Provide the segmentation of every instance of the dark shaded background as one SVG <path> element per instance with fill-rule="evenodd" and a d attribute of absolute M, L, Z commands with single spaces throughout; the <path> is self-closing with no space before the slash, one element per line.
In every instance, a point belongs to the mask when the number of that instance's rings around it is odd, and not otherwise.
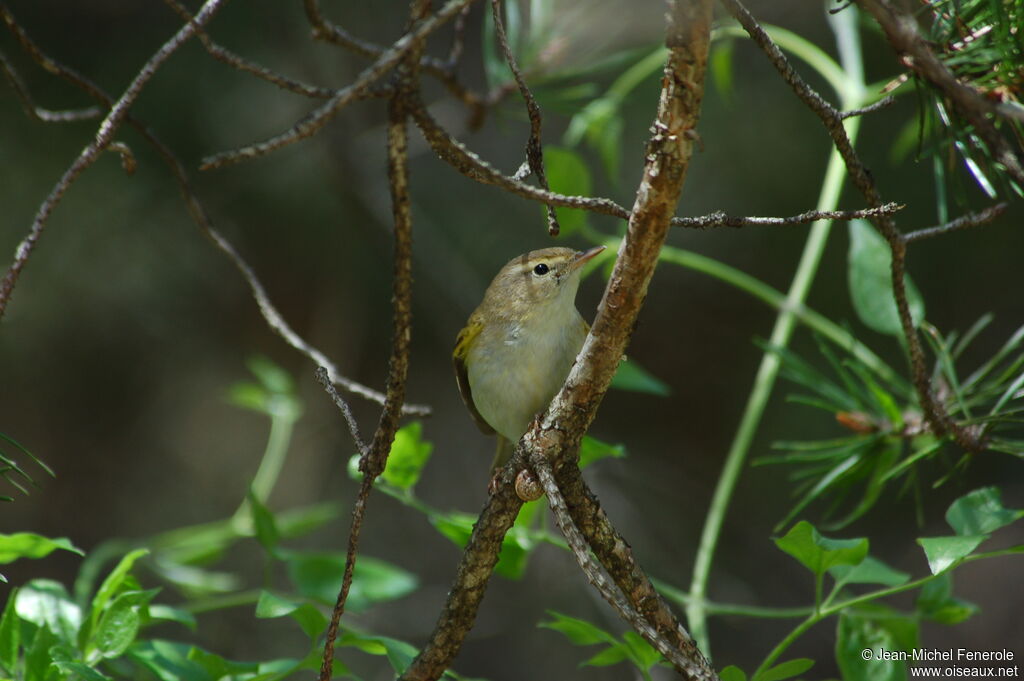
<path fill-rule="evenodd" d="M 225 401 L 229 386 L 247 378 L 246 357 L 265 354 L 297 376 L 306 409 L 271 506 L 278 508 L 353 496 L 343 465 L 353 449 L 339 416 L 313 379 L 311 366 L 268 330 L 239 276 L 190 221 L 167 170 L 132 130 L 118 134 L 138 155 L 139 171 L 127 178 L 111 153 L 74 184 L 53 215 L 0 329 L 0 428 L 46 460 L 59 475 L 2 509 L 1 530 L 69 537 L 86 551 L 112 537 L 134 538 L 230 515 L 243 495 L 265 445 L 267 423 Z M 277 305 L 296 330 L 335 359 L 345 374 L 372 387 L 383 385 L 390 334 L 390 228 L 380 101 L 352 105 L 317 137 L 251 163 L 192 176 L 216 224 L 252 263 Z M 738 290 L 696 273 L 665 266 L 656 275 L 629 353 L 674 389 L 670 399 L 612 391 L 601 408 L 592 434 L 628 446 L 629 458 L 601 463 L 587 474 L 610 514 L 652 575 L 686 588 L 704 514 L 761 355 L 751 340 L 769 335 L 774 313 Z M 477 432 L 459 400 L 448 361 L 453 339 L 493 274 L 509 257 L 550 243 L 536 205 L 465 179 L 433 157 L 414 131 L 411 168 L 415 223 L 414 341 L 408 399 L 434 407 L 424 434 L 437 445 L 417 493 L 433 505 L 475 512 L 483 503 L 492 443 Z M 828 137 L 749 43 L 738 42 L 731 101 L 709 86 L 699 130 L 705 150 L 694 159 L 678 213 L 793 214 L 813 207 L 828 155 Z M 493 580 L 476 628 L 457 662 L 460 673 L 491 678 L 614 679 L 629 673 L 624 667 L 576 669 L 593 650 L 572 648 L 556 633 L 534 627 L 549 608 L 622 629 L 563 551 L 541 547 L 522 582 Z M 134 110 L 195 170 L 201 156 L 276 134 L 310 110 L 312 104 L 217 63 L 193 42 L 173 57 L 148 86 Z M 928 319 L 944 331 L 966 328 L 987 310 L 997 317 L 965 362 L 970 367 L 995 350 L 1024 319 L 1020 280 L 1024 237 L 1019 204 L 996 225 L 914 246 L 908 266 L 928 303 Z M 8 6 L 47 52 L 117 94 L 179 24 L 160 2 L 14 0 Z M 810 579 L 770 543 L 771 528 L 788 508 L 784 471 L 758 467 L 743 475 L 721 540 L 710 592 L 715 600 L 777 606 L 806 604 L 813 597 Z M 95 131 L 95 122 L 48 126 L 28 119 L 8 86 L 0 88 L 0 251 L 9 259 L 48 190 Z M 420 644 L 434 622 L 459 554 L 416 513 L 375 496 L 364 535 L 364 551 L 417 572 L 424 585 L 415 594 L 357 619 L 372 630 Z M 311 39 L 299 4 L 250 0 L 228 4 L 209 29 L 218 42 L 282 72 L 329 86 L 346 84 L 366 62 Z M 940 518 L 950 500 L 979 485 L 999 483 L 1008 507 L 1024 506 L 1019 461 L 985 453 L 962 482 L 925 494 L 926 528 L 916 526 L 911 498 L 890 495 L 844 536 L 871 536 L 872 553 L 918 576 L 928 569 L 914 537 L 948 532 Z M 923 643 L 933 647 L 1010 648 L 1020 643 L 1019 562 L 1009 559 L 970 565 L 956 572 L 957 594 L 981 604 L 984 614 L 953 629 L 924 625 Z M 893 161 L 888 149 L 916 110 L 913 96 L 865 120 L 859 145 L 886 199 L 908 204 L 898 220 L 905 230 L 936 223 L 930 161 Z M 784 290 L 791 278 L 807 227 L 673 232 L 669 242 L 722 260 Z M 611 4 L 565 18 L 566 59 L 578 65 L 616 47 L 654 45 L 661 37 L 662 3 Z M 522 103 L 510 97 L 476 134 L 465 131 L 465 112 L 428 81 L 434 112 L 478 153 L 510 173 L 521 162 L 526 135 Z M 248 610 L 201 618 L 200 641 L 213 651 L 239 658 L 300 654 L 302 644 L 287 623 L 255 621 Z M 862 328 L 851 309 L 846 286 L 846 229 L 836 226 L 809 304 L 852 329 L 896 367 L 903 366 L 896 342 Z M 591 154 L 598 192 L 630 206 L 658 93 L 653 78 L 628 101 L 620 177 L 608 180 Z M 715 664 L 753 667 L 792 624 L 721 617 L 711 622 Z M 827 415 L 783 402 L 789 386 L 779 385 L 751 455 L 766 455 L 773 440 L 839 435 Z M 385 44 L 395 38 L 404 22 L 405 3 L 325 3 L 331 16 L 356 34 Z M 798 32 L 834 53 L 822 8 L 812 2 L 752 2 L 758 16 Z M 91 102 L 32 64 L 5 32 L 0 47 L 17 65 L 42 107 L 75 107 Z M 37 575 L 71 581 L 79 559 L 57 556 L 4 569 L 15 585 Z M 829 675 L 833 632 L 823 623 L 790 651 L 819 659 L 818 676 Z M 894 74 L 894 58 L 876 31 L 864 31 L 869 81 Z M 473 10 L 463 72 L 468 83 L 482 87 L 479 46 L 481 8 Z M 340 520 L 305 542 L 326 550 L 343 547 L 345 523 Z M 578 305 L 589 318 L 601 291 L 596 276 L 583 284 Z M 545 139 L 556 144 L 568 118 L 546 107 Z M 239 570 L 260 565 L 254 547 L 230 556 Z M 372 430 L 377 407 L 358 403 L 364 430 Z M 813 356 L 810 335 L 800 330 L 794 345 Z M 594 216 L 592 224 L 611 233 L 617 223 Z M 849 190 L 843 207 L 863 205 Z M 973 206 L 985 205 L 976 191 L 967 190 Z"/>

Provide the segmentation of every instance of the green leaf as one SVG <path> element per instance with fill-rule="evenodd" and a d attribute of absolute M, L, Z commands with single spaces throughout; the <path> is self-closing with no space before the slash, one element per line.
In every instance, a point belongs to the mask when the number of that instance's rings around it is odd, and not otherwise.
<path fill-rule="evenodd" d="M 248 504 L 257 541 L 269 554 L 274 555 L 280 536 L 274 516 L 270 510 L 261 501 L 251 488 L 248 495 Z"/>
<path fill-rule="evenodd" d="M 84 552 L 76 547 L 66 538 L 53 539 L 32 533 L 23 532 L 14 534 L 0 534 L 0 564 L 10 563 L 20 558 L 38 559 L 46 556 L 56 550 L 66 550 L 84 556 Z"/>
<path fill-rule="evenodd" d="M 567 195 L 591 196 L 592 187 L 590 171 L 577 153 L 569 149 L 549 145 L 544 147 L 544 159 L 547 178 L 552 191 Z M 569 236 L 583 228 L 587 221 L 587 212 L 577 209 L 556 206 L 555 211 L 560 227 L 560 236 Z"/>
<path fill-rule="evenodd" d="M 414 421 L 398 430 L 391 448 L 383 475 L 384 480 L 389 484 L 402 490 L 409 491 L 415 486 L 426 463 L 433 449 L 433 444 L 422 440 L 422 423 Z"/>
<path fill-rule="evenodd" d="M 130 571 L 136 561 L 150 552 L 146 549 L 137 549 L 125 555 L 100 586 L 92 601 L 88 620 L 79 632 L 79 641 L 80 647 L 84 647 L 86 642 L 90 639 L 107 605 L 125 588 L 129 585 Z"/>
<path fill-rule="evenodd" d="M 613 645 L 605 648 L 590 658 L 581 663 L 580 666 L 593 666 L 597 667 L 614 665 L 623 661 L 629 657 L 629 652 L 623 644 L 617 643 Z"/>
<path fill-rule="evenodd" d="M 325 630 L 327 625 L 327 618 L 312 603 L 302 603 L 283 598 L 267 591 L 261 591 L 256 610 L 256 618 L 275 618 L 287 616 L 296 621 L 310 639 L 315 641 Z"/>
<path fill-rule="evenodd" d="M 290 374 L 267 357 L 260 355 L 254 355 L 246 361 L 247 366 L 250 371 L 268 391 L 275 393 L 283 393 L 290 394 L 295 392 L 294 382 Z"/>
<path fill-rule="evenodd" d="M 837 629 L 835 655 L 844 681 L 904 681 L 907 677 L 906 665 L 904 661 L 874 658 L 884 652 L 911 651 L 918 646 L 918 624 L 912 619 L 901 615 L 881 606 L 875 606 L 860 609 L 856 612 L 847 609 L 841 613 Z M 863 659 L 868 654 L 871 659 Z"/>
<path fill-rule="evenodd" d="M 816 575 L 821 575 L 830 568 L 839 565 L 856 565 L 863 561 L 867 555 L 869 543 L 867 538 L 839 540 L 824 537 L 808 522 L 800 521 L 783 537 L 775 540 L 776 545 L 782 550 L 795 558 Z"/>
<path fill-rule="evenodd" d="M 1014 522 L 1024 516 L 1024 510 L 1007 509 L 1002 505 L 1000 489 L 994 487 L 976 489 L 954 501 L 950 506 L 945 516 L 948 523 L 958 535 L 981 535 L 990 533 Z"/>
<path fill-rule="evenodd" d="M 141 624 L 140 608 L 155 595 L 155 591 L 148 592 L 125 592 L 119 595 L 104 612 L 91 638 L 90 645 L 104 658 L 118 657 L 125 652 L 137 635 Z"/>
<path fill-rule="evenodd" d="M 397 599 L 409 594 L 417 588 L 418 580 L 415 575 L 399 567 L 372 557 L 361 555 L 357 560 L 346 607 L 350 612 L 358 612 L 366 609 L 375 603 Z M 345 564 L 345 554 L 338 552 L 321 553 L 287 552 L 284 556 L 290 578 L 302 595 L 329 605 L 334 605 L 342 583 Z"/>
<path fill-rule="evenodd" d="M 194 632 L 197 628 L 197 622 L 195 616 L 187 610 L 180 608 L 163 604 L 151 604 L 148 609 L 150 619 L 156 621 L 174 622 L 182 625 Z"/>
<path fill-rule="evenodd" d="M 191 657 L 194 647 L 186 644 L 160 640 L 146 640 L 138 642 L 129 649 L 127 656 L 162 681 L 215 681 L 220 677 L 211 675 L 204 666 Z"/>
<path fill-rule="evenodd" d="M 836 581 L 837 585 L 854 584 L 879 584 L 887 586 L 896 586 L 906 583 L 910 578 L 910 574 L 894 569 L 881 561 L 870 556 L 866 556 L 864 560 L 856 565 L 837 565 L 830 568 L 829 572 Z"/>
<path fill-rule="evenodd" d="M 902 328 L 893 294 L 891 274 L 891 252 L 887 243 L 867 221 L 854 220 L 849 223 L 850 245 L 848 256 L 848 272 L 849 286 L 853 305 L 861 321 L 871 329 L 887 335 L 902 336 Z M 908 275 L 905 279 L 907 299 L 915 328 L 924 317 L 924 303 L 920 294 Z"/>
<path fill-rule="evenodd" d="M 10 593 L 2 615 L 0 619 L 0 668 L 9 679 L 15 677 L 15 666 L 18 660 L 18 653 L 21 642 L 20 633 L 20 622 L 15 608 L 18 590 L 14 589 Z"/>
<path fill-rule="evenodd" d="M 15 610 L 18 617 L 50 631 L 63 643 L 74 643 L 76 634 L 81 626 L 82 620 L 82 612 L 78 605 L 71 599 L 64 586 L 56 581 L 41 579 L 36 579 L 29 582 L 18 590 L 15 599 Z"/>
<path fill-rule="evenodd" d="M 960 536 L 918 538 L 917 542 L 924 549 L 932 574 L 939 574 L 948 569 L 961 560 L 972 553 L 981 543 L 987 539 L 988 535 L 968 535 Z"/>
<path fill-rule="evenodd" d="M 747 681 L 747 674 L 741 669 L 734 665 L 729 665 L 721 670 L 719 674 L 720 681 Z"/>
<path fill-rule="evenodd" d="M 566 636 L 573 645 L 584 646 L 594 645 L 599 643 L 616 644 L 617 642 L 614 636 L 586 620 L 575 618 L 548 609 L 547 614 L 553 619 L 539 623 L 537 627 L 555 630 Z"/>
<path fill-rule="evenodd" d="M 47 681 L 56 675 L 51 674 L 52 649 L 61 643 L 56 634 L 45 626 L 41 626 L 35 632 L 30 644 L 27 644 L 23 662 L 23 681 Z"/>
<path fill-rule="evenodd" d="M 495 573 L 509 579 L 519 579 L 524 575 L 529 555 L 537 543 L 532 538 L 528 527 L 521 525 L 514 525 L 504 537 Z M 428 518 L 438 531 L 461 548 L 466 547 L 478 516 L 459 512 L 450 512 L 442 514 L 433 514 Z"/>
<path fill-rule="evenodd" d="M 635 361 L 627 357 L 620 363 L 611 383 L 612 388 L 628 391 L 644 393 L 665 397 L 671 395 L 671 388 L 666 384 L 652 375 Z"/>
<path fill-rule="evenodd" d="M 646 671 L 662 660 L 662 655 L 638 634 L 634 631 L 628 630 L 622 634 L 622 639 L 626 645 L 630 653 L 629 657 L 641 671 Z"/>
<path fill-rule="evenodd" d="M 734 40 L 725 39 L 714 42 L 709 55 L 708 67 L 712 77 L 712 81 L 719 96 L 726 102 L 730 102 L 734 98 L 733 77 L 733 66 Z"/>
<path fill-rule="evenodd" d="M 979 608 L 970 602 L 954 597 L 952 593 L 952 572 L 946 572 L 926 583 L 921 589 L 915 604 L 917 610 L 921 617 L 946 625 L 958 624 L 979 612 Z"/>
<path fill-rule="evenodd" d="M 395 672 L 401 675 L 418 653 L 418 649 L 403 641 L 384 636 L 378 636 L 359 634 L 349 631 L 340 636 L 338 642 L 338 646 L 353 647 L 373 655 L 386 655 Z"/>
<path fill-rule="evenodd" d="M 626 456 L 625 446 L 621 444 L 610 445 L 590 436 L 585 435 L 581 442 L 579 468 L 585 468 L 595 462 L 605 458 L 622 458 Z"/>
<path fill-rule="evenodd" d="M 781 663 L 770 668 L 753 677 L 752 681 L 781 681 L 804 673 L 814 665 L 814 660 L 806 658 L 797 658 Z"/>
<path fill-rule="evenodd" d="M 111 681 L 111 677 L 105 675 L 83 662 L 77 660 L 71 659 L 70 653 L 71 649 L 63 649 L 59 646 L 55 646 L 50 652 L 52 660 L 51 665 L 76 681 Z"/>

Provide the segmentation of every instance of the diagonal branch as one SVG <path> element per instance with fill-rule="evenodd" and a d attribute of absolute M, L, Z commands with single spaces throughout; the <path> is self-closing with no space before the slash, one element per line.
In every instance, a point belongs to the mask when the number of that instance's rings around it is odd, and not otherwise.
<path fill-rule="evenodd" d="M 976 435 L 953 420 L 932 392 L 930 373 L 926 363 L 923 346 L 910 311 L 906 290 L 906 240 L 888 215 L 879 215 L 872 220 L 888 244 L 892 254 L 891 271 L 894 297 L 902 329 L 908 347 L 913 383 L 924 415 L 935 433 L 940 436 L 950 434 L 958 445 L 971 452 L 979 451 L 984 447 Z M 822 121 L 843 161 L 851 180 L 872 207 L 882 206 L 882 200 L 872 177 L 854 149 L 844 128 L 842 113 L 824 99 L 797 74 L 781 50 L 739 0 L 720 0 L 762 50 L 796 94 Z"/>
<path fill-rule="evenodd" d="M 136 75 L 122 94 L 112 105 L 106 116 L 99 126 L 93 141 L 88 144 L 65 172 L 39 207 L 28 234 L 16 249 L 15 259 L 0 282 L 0 320 L 2 318 L 19 277 L 41 236 L 50 215 L 68 189 L 80 175 L 98 159 L 101 154 L 110 144 L 142 90 L 159 68 L 195 33 L 196 29 L 209 21 L 225 0 L 207 0 L 196 15 L 195 21 L 182 27 L 151 56 Z M 14 23 L 5 5 L 0 5 L 6 24 Z"/>
<path fill-rule="evenodd" d="M 422 40 L 459 14 L 472 0 L 450 0 L 435 14 L 420 21 L 390 47 L 382 53 L 374 63 L 362 71 L 352 84 L 338 91 L 325 103 L 311 112 L 286 131 L 269 139 L 229 151 L 222 152 L 205 158 L 201 164 L 201 169 L 208 170 L 260 157 L 283 147 L 313 136 L 347 105 L 360 98 L 367 89 L 405 58 Z"/>
<path fill-rule="evenodd" d="M 492 16 L 498 41 L 505 59 L 513 75 L 516 84 L 525 102 L 530 123 L 530 134 L 526 146 L 527 168 L 536 178 L 543 189 L 550 190 L 547 180 L 544 166 L 541 136 L 542 119 L 539 105 L 526 83 L 521 71 L 518 66 L 509 43 L 502 16 L 500 0 L 491 0 Z M 559 235 L 559 227 L 554 207 L 550 204 L 545 204 L 549 235 L 554 236 Z M 517 171 L 515 178 L 519 179 L 522 173 Z"/>
<path fill-rule="evenodd" d="M 290 327 L 273 304 L 253 269 L 223 235 L 214 228 L 212 221 L 191 184 L 184 166 L 178 157 L 147 127 L 129 113 L 125 119 L 156 151 L 172 173 L 189 215 L 200 229 L 233 264 L 245 280 L 262 316 L 270 328 L 296 350 L 305 355 L 318 367 L 323 367 L 333 384 L 368 400 L 383 404 L 385 395 L 342 375 L 335 364 L 321 351 L 307 342 Z M 91 80 L 47 56 L 14 19 L 4 6 L 0 3 L 0 17 L 33 59 L 48 72 L 65 80 L 109 109 L 115 100 Z M 430 408 L 423 405 L 405 405 L 402 410 L 405 415 L 429 415 Z M 351 432 L 355 441 L 361 442 L 356 430 Z"/>
<path fill-rule="evenodd" d="M 559 528 L 565 537 L 578 563 L 589 581 L 616 611 L 627 622 L 683 675 L 688 678 L 699 679 L 713 678 L 714 674 L 702 656 L 694 660 L 663 637 L 647 618 L 638 612 L 617 587 L 611 583 L 591 556 L 587 541 L 576 526 L 552 472 L 548 460 L 538 457 L 534 461 L 534 468 L 549 502 Z"/>

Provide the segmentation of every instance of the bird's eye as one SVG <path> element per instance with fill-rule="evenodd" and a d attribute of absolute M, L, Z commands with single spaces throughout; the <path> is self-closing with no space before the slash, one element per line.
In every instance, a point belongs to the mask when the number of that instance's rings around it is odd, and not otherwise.
<path fill-rule="evenodd" d="M 549 268 L 545 263 L 540 263 L 535 266 L 533 270 L 535 274 L 540 275 L 544 275 L 549 272 Z"/>

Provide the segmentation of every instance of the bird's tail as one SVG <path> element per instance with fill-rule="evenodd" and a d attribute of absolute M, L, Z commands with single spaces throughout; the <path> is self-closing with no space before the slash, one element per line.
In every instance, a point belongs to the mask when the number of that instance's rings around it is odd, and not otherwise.
<path fill-rule="evenodd" d="M 499 435 L 496 437 L 497 443 L 495 456 L 491 468 L 491 474 L 493 475 L 503 466 L 509 461 L 514 451 L 514 443 Z"/>

